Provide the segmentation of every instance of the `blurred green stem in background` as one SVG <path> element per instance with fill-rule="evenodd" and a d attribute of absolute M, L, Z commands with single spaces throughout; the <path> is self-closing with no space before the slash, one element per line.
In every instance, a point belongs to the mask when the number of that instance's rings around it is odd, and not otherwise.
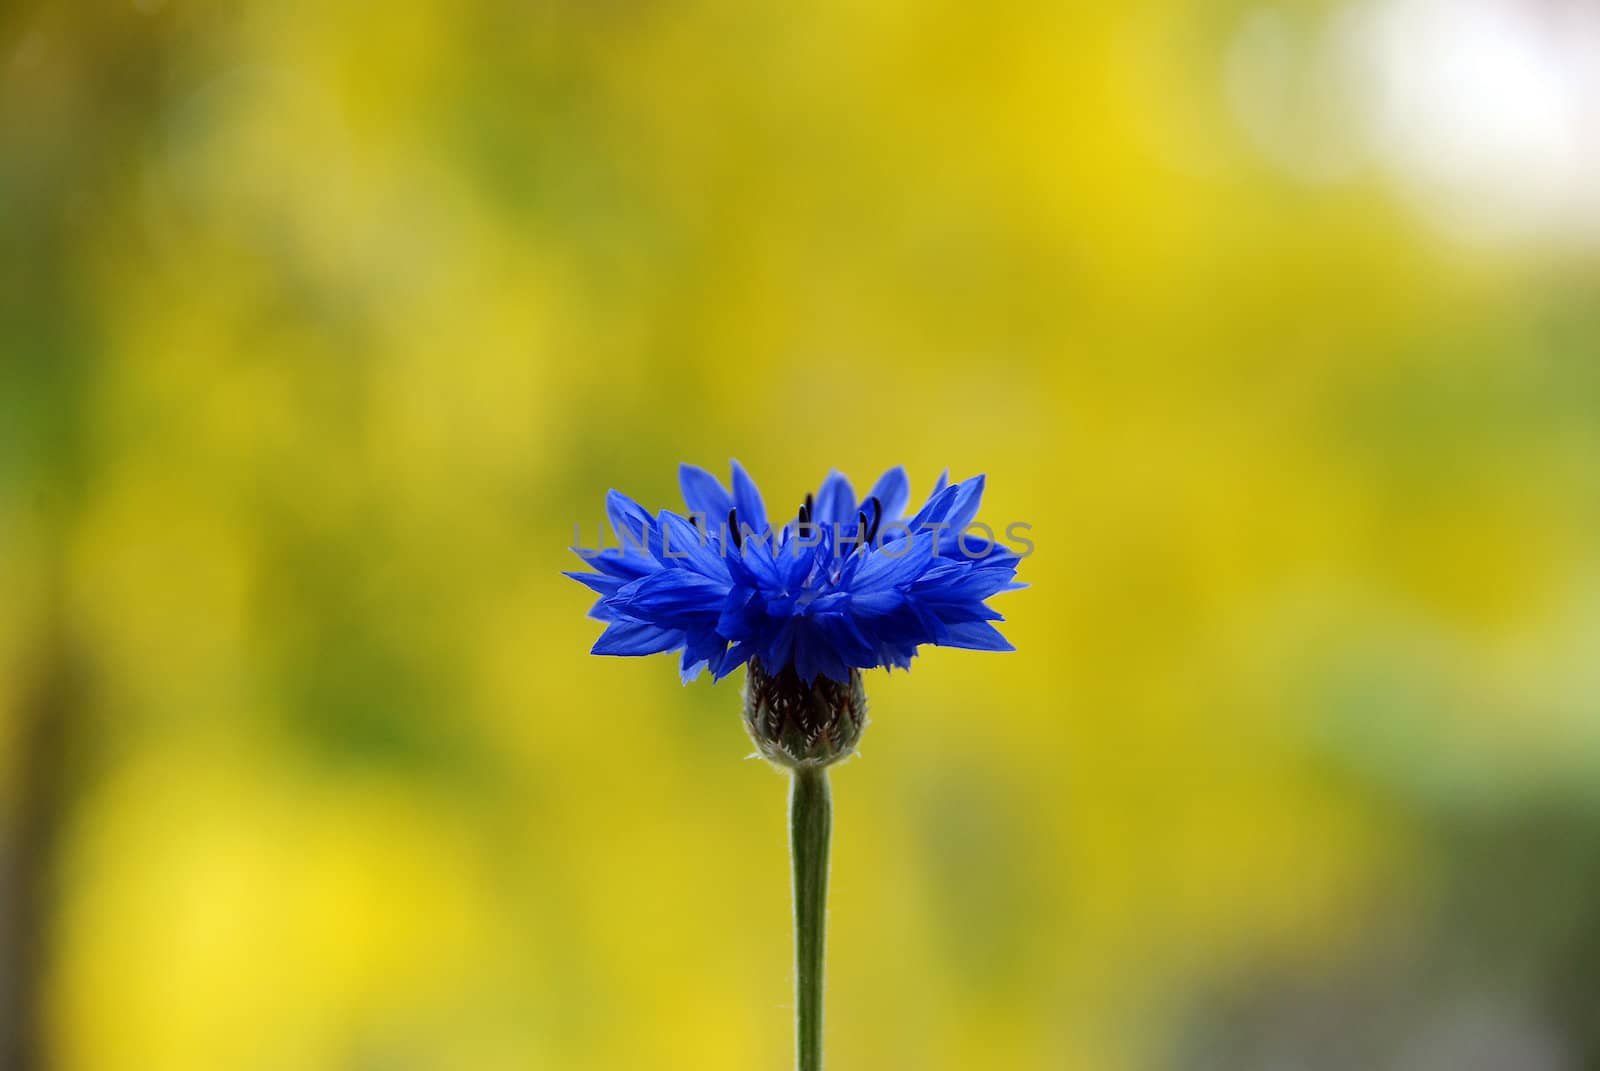
<path fill-rule="evenodd" d="M 823 984 L 827 890 L 832 812 L 829 782 L 824 767 L 801 766 L 794 769 L 790 797 L 790 825 L 794 895 L 796 967 L 796 1071 L 820 1071 L 822 1065 Z"/>

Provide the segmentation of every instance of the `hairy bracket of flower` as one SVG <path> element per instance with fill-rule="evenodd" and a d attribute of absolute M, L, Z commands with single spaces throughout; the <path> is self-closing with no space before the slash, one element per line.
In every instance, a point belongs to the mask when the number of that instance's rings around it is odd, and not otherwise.
<path fill-rule="evenodd" d="M 770 528 L 761 494 L 744 469 L 734 461 L 730 489 L 703 468 L 685 464 L 679 469 L 686 514 L 664 511 L 654 516 L 618 490 L 609 492 L 606 509 L 620 546 L 596 552 L 573 548 L 595 571 L 566 573 L 600 595 L 589 616 L 607 624 L 592 652 L 627 656 L 682 651 L 681 672 L 686 683 L 708 667 L 717 680 L 754 658 L 769 674 L 792 672 L 806 686 L 822 678 L 848 685 L 860 669 L 908 667 L 921 644 L 1005 652 L 1013 649 L 992 623 L 1004 619 L 984 601 L 996 594 L 1025 586 L 1014 582 L 1019 555 L 1000 543 L 963 534 L 975 519 L 985 483 L 981 475 L 951 485 L 942 476 L 922 508 L 907 517 L 910 487 L 904 467 L 891 468 L 860 501 L 846 477 L 834 471 L 781 528 Z"/>

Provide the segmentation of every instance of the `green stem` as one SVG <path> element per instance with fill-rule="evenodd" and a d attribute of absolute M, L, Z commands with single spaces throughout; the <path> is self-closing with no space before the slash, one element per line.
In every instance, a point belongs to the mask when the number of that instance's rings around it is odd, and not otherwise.
<path fill-rule="evenodd" d="M 829 784 L 824 768 L 804 767 L 794 769 L 790 798 L 790 825 L 794 895 L 796 966 L 796 1071 L 820 1071 L 822 1064 L 823 981 L 827 890 L 832 812 Z"/>

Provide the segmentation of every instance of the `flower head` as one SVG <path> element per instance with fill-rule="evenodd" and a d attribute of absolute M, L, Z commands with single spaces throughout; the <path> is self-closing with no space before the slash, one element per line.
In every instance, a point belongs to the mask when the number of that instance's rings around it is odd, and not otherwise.
<path fill-rule="evenodd" d="M 861 500 L 845 477 L 834 471 L 782 526 L 771 528 L 760 492 L 742 467 L 733 462 L 731 490 L 706 470 L 686 464 L 679 469 L 686 514 L 664 511 L 654 516 L 615 489 L 608 494 L 608 515 L 620 545 L 602 550 L 573 549 L 597 571 L 566 573 L 600 595 L 590 615 L 607 625 L 592 651 L 597 654 L 640 655 L 681 650 L 685 682 L 707 667 L 718 680 L 751 659 L 771 676 L 785 675 L 808 687 L 823 678 L 844 686 L 858 682 L 860 669 L 908 667 L 921 644 L 1002 651 L 1014 649 L 991 624 L 1003 618 L 984 603 L 992 595 L 1024 586 L 1013 582 L 1019 555 L 991 538 L 970 533 L 985 482 L 982 475 L 950 485 L 942 476 L 921 510 L 906 516 L 911 489 L 903 467 L 890 468 Z"/>

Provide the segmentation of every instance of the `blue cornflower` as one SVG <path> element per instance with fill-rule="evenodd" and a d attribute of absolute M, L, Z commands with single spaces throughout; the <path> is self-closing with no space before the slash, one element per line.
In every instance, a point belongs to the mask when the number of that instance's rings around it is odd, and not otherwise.
<path fill-rule="evenodd" d="M 795 928 L 796 1067 L 808 1071 L 821 1068 L 824 941 L 832 810 L 827 768 L 854 754 L 868 719 L 862 669 L 907 667 L 923 643 L 993 651 L 1013 649 L 991 623 L 1002 618 L 985 604 L 988 597 L 1014 588 L 1019 555 L 991 539 L 970 534 L 985 482 L 981 475 L 952 485 L 942 476 L 923 507 L 908 517 L 909 483 L 903 467 L 890 468 L 860 501 L 846 478 L 834 471 L 782 527 L 771 528 L 761 494 L 742 466 L 733 462 L 731 491 L 707 471 L 689 464 L 679 467 L 686 514 L 663 511 L 655 516 L 615 489 L 607 497 L 608 515 L 620 545 L 607 549 L 573 549 L 597 571 L 566 573 L 600 595 L 590 615 L 607 625 L 592 650 L 597 654 L 642 655 L 679 650 L 686 682 L 708 666 L 716 679 L 747 663 L 742 720 L 760 755 L 791 772 L 790 830 Z"/>
<path fill-rule="evenodd" d="M 784 677 L 806 687 L 834 684 L 859 687 L 859 670 L 878 666 L 907 668 L 921 644 L 1003 651 L 1014 649 L 990 622 L 1004 620 L 984 602 L 992 595 L 1014 589 L 1018 554 L 988 537 L 966 532 L 976 516 L 985 481 L 982 475 L 949 485 L 943 476 L 920 511 L 906 516 L 911 487 L 903 467 L 891 468 L 859 501 L 847 478 L 834 471 L 788 522 L 773 530 L 757 487 L 738 462 L 732 463 L 732 492 L 707 470 L 684 464 L 679 478 L 688 514 L 663 511 L 654 517 L 626 495 L 611 490 L 606 509 L 620 545 L 597 551 L 574 548 L 597 572 L 567 572 L 601 596 L 589 615 L 607 624 L 592 652 L 629 656 L 681 650 L 685 682 L 707 667 L 718 680 L 748 661 L 764 678 Z"/>

